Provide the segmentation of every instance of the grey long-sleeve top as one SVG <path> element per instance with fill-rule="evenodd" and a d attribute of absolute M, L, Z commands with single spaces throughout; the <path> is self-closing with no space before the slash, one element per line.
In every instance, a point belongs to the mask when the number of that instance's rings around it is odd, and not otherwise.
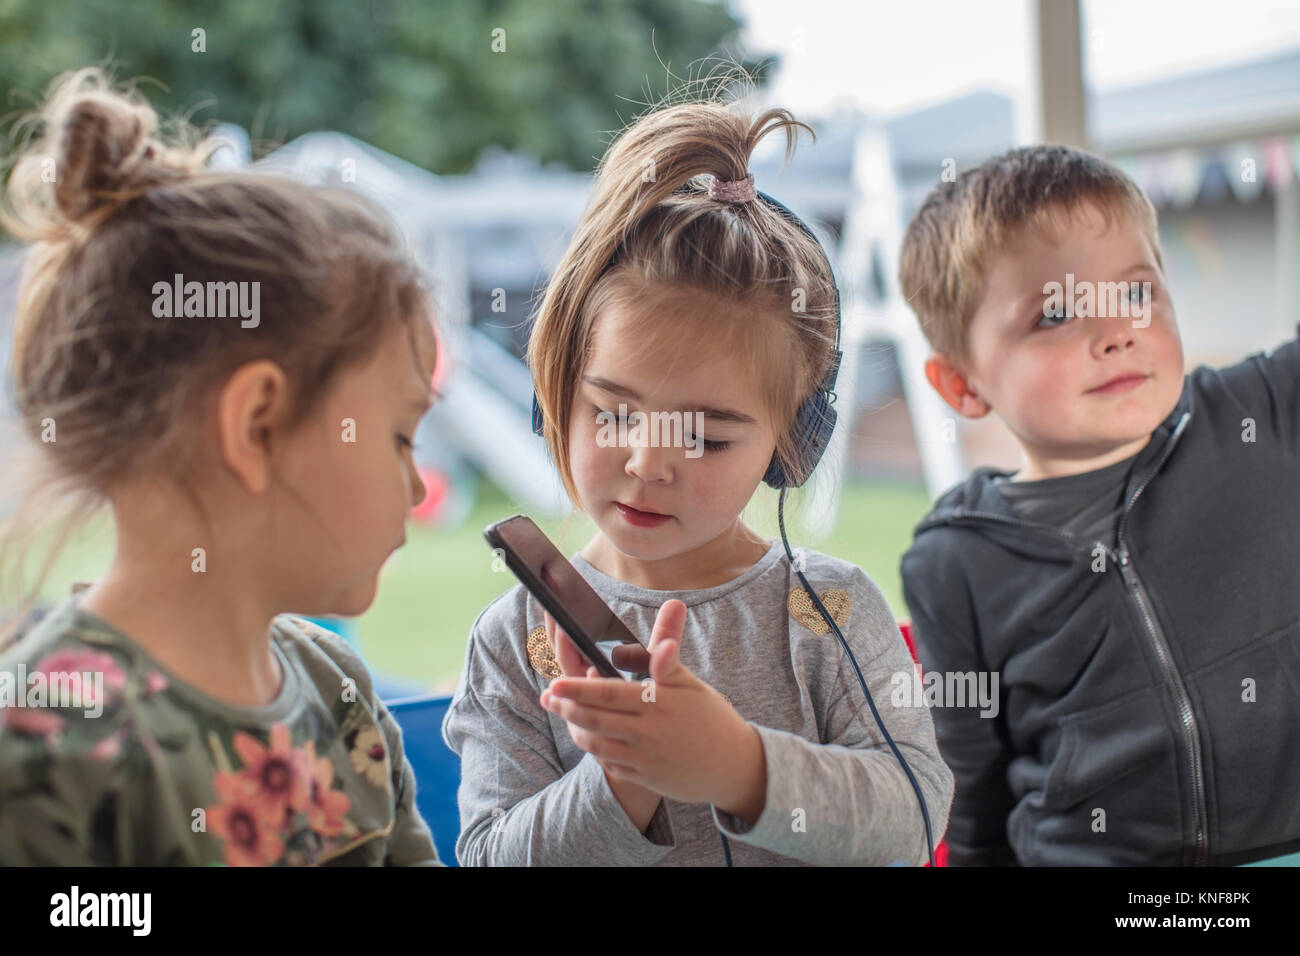
<path fill-rule="evenodd" d="M 463 865 L 723 865 L 720 832 L 727 835 L 736 866 L 923 864 L 927 859 L 924 825 L 916 793 L 881 734 L 838 640 L 812 605 L 779 541 L 773 541 L 763 557 L 739 577 L 719 586 L 689 591 L 655 591 L 612 579 L 575 554 L 572 563 L 633 632 L 647 644 L 657 612 L 667 599 L 682 599 L 688 610 L 681 650 L 682 664 L 723 694 L 760 735 L 766 763 L 766 806 L 752 827 L 711 805 L 662 800 L 645 832 L 639 831 L 616 799 L 598 762 L 574 743 L 563 720 L 542 707 L 538 698 L 557 671 L 546 640 L 542 607 L 519 584 L 485 608 L 472 629 L 461 679 L 442 729 L 446 743 L 462 757 L 458 859 Z M 831 612 L 857 658 L 878 710 L 926 796 L 936 846 L 944 832 L 953 794 L 953 775 L 939 756 L 931 716 L 919 696 L 897 693 L 915 668 L 888 604 L 874 582 L 854 564 L 804 549 L 804 573 Z"/>

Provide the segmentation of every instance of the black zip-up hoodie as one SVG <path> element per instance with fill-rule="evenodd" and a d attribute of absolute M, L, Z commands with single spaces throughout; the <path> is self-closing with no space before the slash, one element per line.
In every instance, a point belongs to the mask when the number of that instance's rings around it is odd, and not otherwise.
<path fill-rule="evenodd" d="M 985 466 L 943 494 L 916 530 L 900 567 L 919 657 L 926 672 L 998 672 L 999 698 L 996 717 L 980 717 L 980 707 L 935 706 L 932 712 L 942 754 L 955 774 L 956 792 L 946 837 L 952 865 L 1231 865 L 1300 850 L 1300 344 L 1299 339 L 1221 370 L 1200 366 L 1187 375 L 1178 404 L 1136 458 L 1129 475 L 1114 547 L 1017 517 L 990 480 L 1003 472 Z"/>

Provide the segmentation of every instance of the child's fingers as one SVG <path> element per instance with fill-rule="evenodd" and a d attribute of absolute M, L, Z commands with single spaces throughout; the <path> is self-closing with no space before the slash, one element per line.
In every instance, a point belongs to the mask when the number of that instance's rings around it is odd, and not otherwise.
<path fill-rule="evenodd" d="M 634 714 L 583 704 L 573 700 L 545 694 L 545 708 L 567 722 L 571 728 L 578 728 L 590 734 L 625 745 L 638 739 L 639 725 Z"/>
<path fill-rule="evenodd" d="M 593 670 L 594 679 L 584 679 L 576 677 L 567 677 L 554 680 L 547 688 L 548 700 L 572 700 L 582 705 L 639 716 L 645 712 L 645 702 L 642 697 L 643 688 L 638 684 L 618 678 L 602 678 Z"/>
<path fill-rule="evenodd" d="M 668 638 L 661 639 L 651 651 L 651 659 L 650 672 L 652 679 L 657 683 L 665 684 L 675 682 L 683 676 L 683 672 L 690 673 L 681 665 L 679 656 L 680 646 L 680 640 Z"/>
<path fill-rule="evenodd" d="M 563 630 L 557 630 L 557 643 L 558 647 L 556 657 L 565 675 L 581 676 L 586 672 L 587 662 L 585 658 Z"/>
<path fill-rule="evenodd" d="M 548 640 L 552 649 L 553 656 L 565 676 L 580 676 L 585 673 L 587 663 L 585 658 L 555 621 L 549 612 L 544 611 L 544 615 Z"/>
<path fill-rule="evenodd" d="M 649 645 L 651 652 L 661 642 L 667 640 L 680 640 L 683 633 L 686 617 L 686 607 L 682 601 L 674 599 L 666 602 L 662 605 L 657 615 Z"/>

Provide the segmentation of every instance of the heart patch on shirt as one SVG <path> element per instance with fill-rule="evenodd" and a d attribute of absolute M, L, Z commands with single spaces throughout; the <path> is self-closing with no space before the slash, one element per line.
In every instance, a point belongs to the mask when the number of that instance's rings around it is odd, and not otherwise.
<path fill-rule="evenodd" d="M 552 648 L 547 637 L 547 632 L 545 626 L 537 626 L 528 633 L 526 645 L 529 661 L 535 671 L 548 679 L 560 677 L 563 673 L 554 656 Z"/>
<path fill-rule="evenodd" d="M 791 617 L 818 636 L 830 633 L 830 628 L 812 600 L 808 592 L 801 586 L 797 586 L 789 593 L 788 608 Z M 820 593 L 820 600 L 839 628 L 843 629 L 849 617 L 852 606 L 851 598 L 844 590 L 833 588 Z"/>

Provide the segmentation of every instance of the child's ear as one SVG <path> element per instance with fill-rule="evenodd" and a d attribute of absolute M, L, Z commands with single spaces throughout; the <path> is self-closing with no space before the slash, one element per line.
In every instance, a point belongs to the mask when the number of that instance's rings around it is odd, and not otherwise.
<path fill-rule="evenodd" d="M 964 372 L 946 356 L 941 353 L 932 353 L 925 363 L 925 373 L 928 381 L 948 405 L 964 417 L 973 419 L 985 416 L 990 410 L 989 404 L 977 395 Z"/>
<path fill-rule="evenodd" d="M 217 426 L 221 459 L 250 493 L 260 494 L 269 486 L 271 477 L 271 457 L 270 432 L 283 419 L 289 400 L 286 375 L 277 364 L 268 360 L 257 360 L 246 363 L 235 371 L 220 390 L 217 403 Z"/>

